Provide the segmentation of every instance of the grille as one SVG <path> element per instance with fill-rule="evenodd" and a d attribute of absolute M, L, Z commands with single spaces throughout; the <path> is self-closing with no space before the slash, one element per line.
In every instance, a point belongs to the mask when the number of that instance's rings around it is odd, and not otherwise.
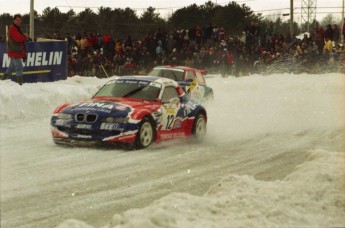
<path fill-rule="evenodd" d="M 75 118 L 76 122 L 81 122 L 92 123 L 96 122 L 97 118 L 97 115 L 95 114 L 89 114 L 79 113 L 75 115 Z"/>
<path fill-rule="evenodd" d="M 86 122 L 91 123 L 95 122 L 97 118 L 97 116 L 93 114 L 87 114 L 86 117 Z"/>
<path fill-rule="evenodd" d="M 67 133 L 72 135 L 72 136 L 76 134 L 87 135 L 89 135 L 95 137 L 104 137 L 109 136 L 109 134 L 110 132 L 106 131 L 99 130 L 83 129 L 78 129 L 74 127 L 65 127 L 59 126 L 58 128 L 59 130 Z M 120 131 L 111 131 L 111 134 L 112 135 L 117 135 L 121 133 Z"/>

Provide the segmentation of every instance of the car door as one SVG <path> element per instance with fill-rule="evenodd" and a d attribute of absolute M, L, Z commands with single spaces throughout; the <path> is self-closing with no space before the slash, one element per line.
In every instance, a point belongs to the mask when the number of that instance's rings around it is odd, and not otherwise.
<path fill-rule="evenodd" d="M 202 75 L 198 75 L 197 72 L 198 71 L 188 70 L 186 72 L 186 79 L 187 81 L 191 81 L 191 83 L 187 89 L 186 90 L 192 100 L 198 103 L 201 102 L 204 96 L 205 90 L 204 86 L 205 82 L 203 79 Z"/>
<path fill-rule="evenodd" d="M 166 86 L 162 94 L 161 101 L 162 105 L 161 108 L 162 114 L 162 118 L 160 122 L 160 135 L 162 139 L 170 139 L 174 138 L 183 137 L 184 136 L 184 132 L 182 132 L 182 128 L 181 126 L 183 119 L 179 116 L 176 114 L 180 113 L 183 108 L 181 105 L 180 99 L 178 93 L 175 86 Z"/>

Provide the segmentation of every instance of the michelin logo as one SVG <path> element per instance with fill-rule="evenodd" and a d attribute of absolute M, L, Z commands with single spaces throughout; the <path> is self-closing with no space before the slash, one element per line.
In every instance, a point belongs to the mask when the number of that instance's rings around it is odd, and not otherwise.
<path fill-rule="evenodd" d="M 38 66 L 42 66 L 61 65 L 62 62 L 63 52 L 64 51 L 57 51 L 53 52 L 28 52 L 27 55 L 26 63 L 22 64 L 27 67 Z M 5 68 L 9 67 L 10 61 L 10 59 L 6 53 L 3 56 L 3 60 L 2 67 Z"/>

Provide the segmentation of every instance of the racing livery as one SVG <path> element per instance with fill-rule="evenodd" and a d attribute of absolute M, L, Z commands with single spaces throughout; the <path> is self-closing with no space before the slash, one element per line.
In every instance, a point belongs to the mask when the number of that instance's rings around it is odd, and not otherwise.
<path fill-rule="evenodd" d="M 174 66 L 166 65 L 164 66 L 155 66 L 152 70 L 148 75 L 161 77 L 173 79 L 179 83 L 190 98 L 192 100 L 196 102 L 201 103 L 209 99 L 212 99 L 214 95 L 212 87 L 207 86 L 206 81 L 204 77 L 205 70 L 200 70 L 193 68 L 182 66 Z"/>
<path fill-rule="evenodd" d="M 91 99 L 82 101 L 75 104 L 64 104 L 56 108 L 51 118 L 51 124 L 52 136 L 55 143 L 59 144 L 77 141 L 87 141 L 117 143 L 125 143 L 139 149 L 147 147 L 154 141 L 159 142 L 159 141 L 192 136 L 197 140 L 202 140 L 206 132 L 206 128 L 207 116 L 205 108 L 201 105 L 193 102 L 187 97 L 184 91 L 176 81 L 164 78 L 148 76 L 123 76 L 107 82 Z"/>

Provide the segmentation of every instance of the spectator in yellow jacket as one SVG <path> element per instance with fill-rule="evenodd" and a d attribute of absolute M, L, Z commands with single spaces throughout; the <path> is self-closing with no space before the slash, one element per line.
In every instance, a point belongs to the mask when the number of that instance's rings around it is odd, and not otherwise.
<path fill-rule="evenodd" d="M 328 54 L 332 53 L 333 45 L 332 40 L 328 38 L 326 38 L 326 41 L 323 48 L 323 52 L 324 54 Z"/>
<path fill-rule="evenodd" d="M 334 61 L 334 59 L 332 54 L 333 44 L 331 39 L 327 38 L 325 39 L 326 41 L 323 48 L 323 57 L 324 61 L 326 61 L 328 63 L 333 63 Z"/>

